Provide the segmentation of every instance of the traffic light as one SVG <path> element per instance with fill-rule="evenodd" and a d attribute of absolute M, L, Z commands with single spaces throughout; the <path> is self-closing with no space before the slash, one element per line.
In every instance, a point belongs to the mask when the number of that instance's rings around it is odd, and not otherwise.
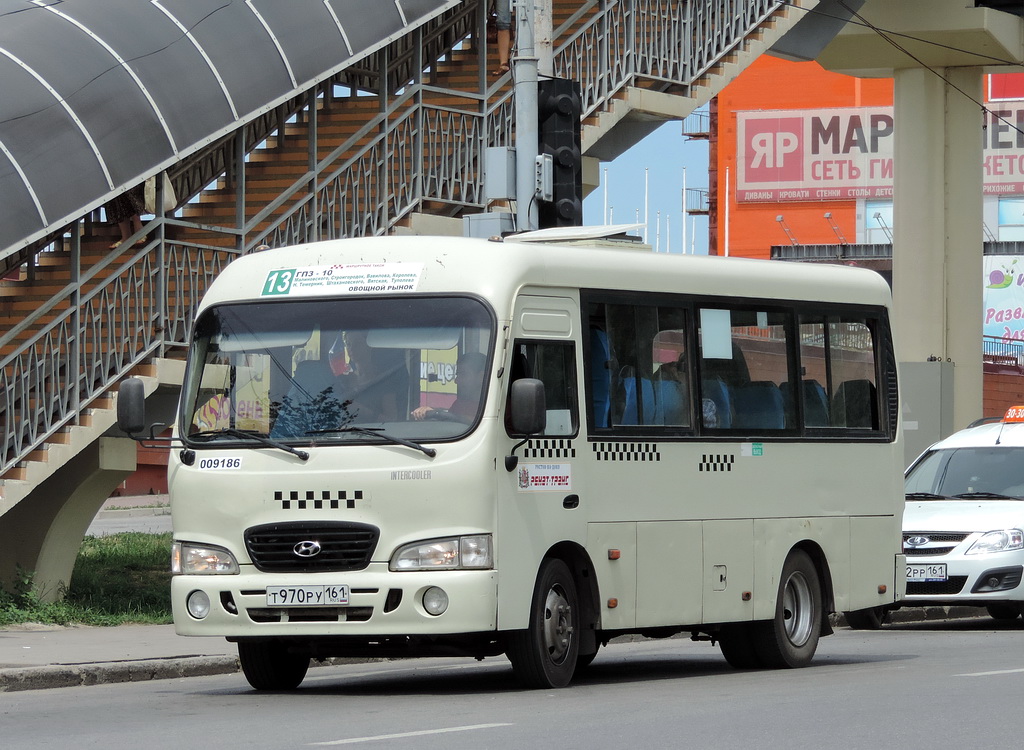
<path fill-rule="evenodd" d="M 539 228 L 582 225 L 582 181 L 580 131 L 582 100 L 579 84 L 568 79 L 542 79 L 538 82 L 539 154 L 552 156 L 552 197 L 551 201 L 539 200 Z"/>

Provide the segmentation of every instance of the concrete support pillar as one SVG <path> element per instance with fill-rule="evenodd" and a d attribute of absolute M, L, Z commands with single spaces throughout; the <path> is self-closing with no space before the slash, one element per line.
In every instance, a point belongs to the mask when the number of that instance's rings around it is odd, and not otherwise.
<path fill-rule="evenodd" d="M 89 525 L 114 488 L 136 469 L 136 443 L 126 438 L 101 437 L 61 467 L 59 471 L 39 485 L 36 491 L 5 514 L 0 521 L 0 587 L 10 589 L 21 572 L 32 573 L 35 591 L 43 601 L 55 601 L 62 598 L 70 580 L 76 558 Z"/>
<path fill-rule="evenodd" d="M 950 361 L 954 364 L 953 403 L 953 429 L 961 429 L 982 414 L 982 322 L 982 114 L 978 103 L 982 100 L 982 71 L 978 68 L 950 68 L 936 71 L 914 68 L 895 71 L 894 121 L 895 129 L 893 277 L 897 358 L 902 362 Z"/>

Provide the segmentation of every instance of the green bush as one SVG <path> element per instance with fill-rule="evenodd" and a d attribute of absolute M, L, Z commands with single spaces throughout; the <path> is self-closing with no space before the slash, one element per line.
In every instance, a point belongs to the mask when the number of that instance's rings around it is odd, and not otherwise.
<path fill-rule="evenodd" d="M 145 534 L 134 531 L 101 537 L 86 537 L 79 552 L 69 586 L 60 602 L 44 603 L 34 584 L 32 574 L 21 569 L 10 591 L 0 590 L 0 626 L 29 622 L 65 625 L 69 624 L 112 625 L 127 623 L 171 623 L 169 555 L 171 534 Z"/>

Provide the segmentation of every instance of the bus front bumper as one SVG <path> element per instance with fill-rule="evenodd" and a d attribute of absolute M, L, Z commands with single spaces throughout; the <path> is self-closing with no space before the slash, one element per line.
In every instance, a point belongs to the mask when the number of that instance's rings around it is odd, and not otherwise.
<path fill-rule="evenodd" d="M 180 575 L 172 577 L 172 606 L 176 633 L 189 636 L 222 636 L 230 638 L 293 636 L 406 636 L 488 632 L 496 629 L 497 595 L 497 573 L 493 570 L 459 570 L 390 573 L 385 566 L 374 572 L 372 568 L 354 573 L 276 574 L 252 572 L 239 575 Z M 339 586 L 348 587 L 348 602 L 343 604 L 296 603 L 280 605 L 277 587 L 287 587 L 301 598 L 324 587 L 335 593 Z"/>

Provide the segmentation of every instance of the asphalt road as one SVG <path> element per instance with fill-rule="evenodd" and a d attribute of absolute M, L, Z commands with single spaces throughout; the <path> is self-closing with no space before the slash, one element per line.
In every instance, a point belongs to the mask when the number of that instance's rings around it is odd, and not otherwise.
<path fill-rule="evenodd" d="M 397 748 L 687 748 L 757 748 L 777 745 L 796 750 L 834 746 L 915 748 L 1009 746 L 1018 732 L 1020 695 L 1024 695 L 1024 622 L 1000 623 L 984 617 L 935 623 L 904 623 L 873 632 L 842 630 L 822 641 L 813 666 L 799 670 L 741 672 L 728 667 L 716 647 L 683 639 L 615 644 L 602 651 L 587 672 L 566 690 L 520 690 L 505 659 L 472 660 L 436 659 L 313 668 L 298 691 L 278 694 L 254 693 L 240 675 L 233 675 L 0 694 L 0 730 L 4 750 L 65 746 L 81 748 L 142 747 L 153 750 L 191 746 L 231 749 L 357 746 Z"/>

